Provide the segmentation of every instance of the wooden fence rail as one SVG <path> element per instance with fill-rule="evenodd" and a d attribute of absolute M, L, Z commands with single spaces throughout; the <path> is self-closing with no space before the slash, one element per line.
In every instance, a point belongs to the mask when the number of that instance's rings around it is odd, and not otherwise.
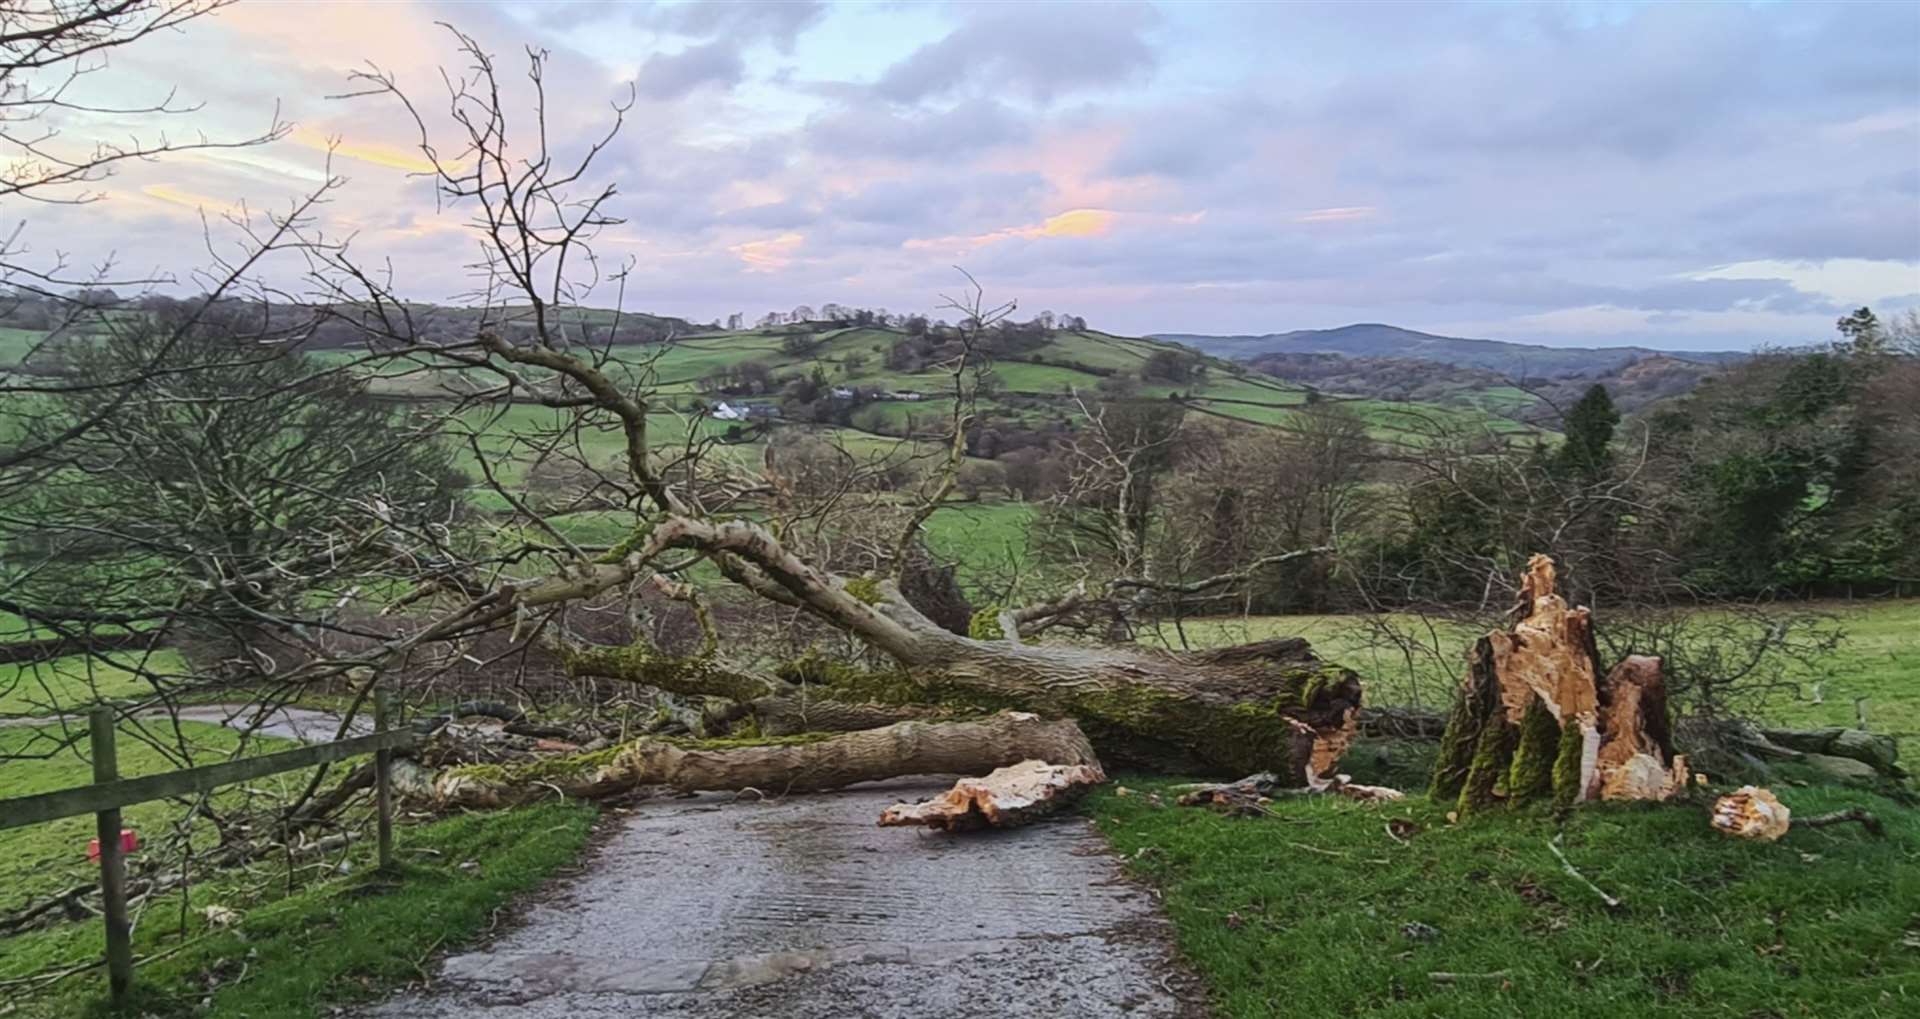
<path fill-rule="evenodd" d="M 90 813 L 96 814 L 110 993 L 116 1002 L 123 1001 L 132 983 L 133 964 L 126 896 L 121 808 L 138 803 L 209 792 L 218 787 L 370 753 L 375 755 L 379 863 L 383 869 L 392 867 L 390 762 L 393 751 L 411 746 L 417 735 L 409 729 L 388 729 L 386 692 L 375 690 L 375 732 L 368 735 L 222 763 L 130 779 L 118 777 L 114 710 L 106 705 L 94 708 L 89 717 L 94 781 L 89 785 L 0 801 L 0 831 Z"/>

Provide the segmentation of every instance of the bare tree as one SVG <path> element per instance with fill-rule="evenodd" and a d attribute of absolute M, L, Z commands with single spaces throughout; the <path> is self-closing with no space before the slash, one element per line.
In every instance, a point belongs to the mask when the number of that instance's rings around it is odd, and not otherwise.
<path fill-rule="evenodd" d="M 587 464 L 627 521 L 619 538 L 600 551 L 584 549 L 492 472 L 486 480 L 527 529 L 549 539 L 500 556 L 517 564 L 511 573 L 487 575 L 474 565 L 458 585 L 447 570 L 421 580 L 404 604 L 439 606 L 421 632 L 444 635 L 510 625 L 519 639 L 553 648 L 570 671 L 735 703 L 732 719 L 752 719 L 767 733 L 800 701 L 805 727 L 817 729 L 841 718 L 920 717 L 1009 705 L 1082 721 L 1105 751 L 1136 759 L 1177 760 L 1217 773 L 1273 769 L 1304 785 L 1331 770 L 1351 733 L 1360 687 L 1354 674 L 1320 662 L 1300 640 L 1281 640 L 1207 653 L 1171 654 L 1134 647 L 1029 642 L 1062 614 L 1093 601 L 1125 599 L 1157 579 L 1125 572 L 1030 606 L 983 608 L 965 637 L 943 627 L 914 605 L 901 585 L 923 525 L 955 493 L 980 365 L 977 339 L 1003 312 L 986 305 L 976 285 L 954 303 L 961 317 L 944 438 L 918 485 L 904 495 L 846 486 L 792 514 L 777 498 L 778 475 L 724 457 L 693 428 L 662 443 L 655 428 L 673 409 L 650 370 L 579 342 L 566 323 L 601 275 L 591 249 L 596 232 L 613 223 L 614 185 L 591 181 L 610 132 L 564 157 L 541 130 L 546 56 L 529 52 L 525 87 L 536 130 L 509 142 L 506 89 L 492 57 L 470 38 L 455 34 L 467 68 L 449 79 L 445 110 L 456 140 L 443 145 L 411 99 L 387 74 L 369 72 L 358 95 L 386 97 L 411 113 L 445 200 L 470 212 L 483 244 L 475 297 L 487 309 L 476 335 L 456 343 L 423 342 L 375 279 L 347 273 L 376 294 L 358 299 L 370 344 L 414 365 L 460 367 L 468 406 L 527 402 L 560 414 L 549 446 L 558 450 L 589 431 L 610 427 L 618 438 L 618 464 Z M 778 607 L 848 639 L 857 654 L 828 666 L 785 666 L 725 652 L 713 609 L 723 594 L 694 582 L 709 569 L 753 601 Z M 635 632 L 631 644 L 610 647 L 581 639 L 574 621 L 577 606 L 620 592 L 630 601 L 648 589 L 688 605 L 707 635 L 693 654 L 672 653 Z M 897 508 L 898 527 L 890 540 L 866 542 L 863 563 L 835 569 L 807 551 L 808 534 L 829 532 L 825 519 L 868 512 L 889 504 Z M 524 336 L 510 339 L 498 324 L 507 314 L 521 314 Z M 894 753 L 882 742 L 863 744 L 869 754 Z M 614 104 L 612 121 L 617 129 L 627 106 Z M 1130 500 L 1119 519 L 1140 519 Z M 1122 565 L 1151 568 L 1138 556 Z"/>

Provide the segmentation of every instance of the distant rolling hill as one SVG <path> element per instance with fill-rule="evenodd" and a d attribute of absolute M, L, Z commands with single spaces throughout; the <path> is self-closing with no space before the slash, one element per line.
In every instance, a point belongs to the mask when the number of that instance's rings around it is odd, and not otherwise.
<path fill-rule="evenodd" d="M 1611 374 L 1645 358 L 1658 357 L 1711 366 L 1743 358 L 1740 352 L 1673 352 L 1635 346 L 1595 348 L 1567 348 L 1481 339 L 1446 337 L 1383 324 L 1366 323 L 1321 330 L 1302 330 L 1276 334 L 1223 336 L 1170 333 L 1154 334 L 1152 338 L 1182 344 L 1215 356 L 1250 362 L 1263 354 L 1336 354 L 1351 357 L 1409 359 L 1493 372 L 1512 378 L 1547 379 Z"/>

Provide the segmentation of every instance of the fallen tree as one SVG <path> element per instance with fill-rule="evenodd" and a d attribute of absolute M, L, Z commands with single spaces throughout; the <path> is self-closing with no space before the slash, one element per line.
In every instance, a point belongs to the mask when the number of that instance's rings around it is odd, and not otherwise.
<path fill-rule="evenodd" d="M 757 564 L 815 615 L 858 636 L 897 663 L 897 669 L 875 673 L 832 662 L 799 663 L 783 677 L 728 668 L 712 657 L 668 657 L 648 647 L 568 649 L 562 656 L 573 673 L 625 680 L 680 693 L 728 698 L 759 721 L 758 731 L 778 733 L 850 729 L 954 711 L 1012 709 L 1077 720 L 1104 755 L 1114 760 L 1225 776 L 1272 770 L 1296 787 L 1330 772 L 1353 740 L 1362 693 L 1356 673 L 1320 660 L 1303 639 L 1272 640 L 1210 651 L 1177 653 L 1138 647 L 1026 643 L 1016 638 L 983 640 L 955 635 L 930 621 L 901 596 L 892 581 L 828 576 L 785 551 L 758 525 L 737 521 L 718 524 L 678 518 L 655 530 L 650 548 L 694 547 L 711 552 L 738 552 Z"/>
<path fill-rule="evenodd" d="M 949 388 L 941 450 L 905 449 L 914 481 L 890 481 L 900 462 L 865 462 L 844 449 L 808 496 L 769 444 L 757 473 L 733 458 L 705 456 L 721 442 L 692 427 L 666 444 L 650 440 L 650 420 L 685 409 L 649 366 L 607 350 L 613 328 L 581 309 L 600 269 L 589 245 L 599 229 L 619 221 L 607 210 L 616 188 L 586 184 L 599 145 L 565 159 L 537 132 L 510 145 L 492 58 L 472 38 L 454 32 L 466 70 L 446 78 L 456 137 L 445 145 L 392 78 L 375 69 L 359 76 L 359 96 L 387 96 L 413 120 L 441 197 L 470 211 L 480 239 L 477 292 L 528 313 L 481 318 L 474 336 L 427 337 L 378 279 L 344 264 L 342 279 L 365 294 L 338 295 L 372 348 L 426 370 L 461 369 L 445 388 L 468 409 L 490 413 L 511 402 L 549 408 L 556 424 L 524 445 L 541 464 L 561 459 L 590 431 L 620 436 L 618 464 L 568 463 L 569 486 L 629 515 L 629 531 L 609 548 L 584 551 L 568 535 L 569 500 L 503 486 L 478 433 L 467 435 L 487 484 L 514 513 L 496 530 L 542 536 L 514 550 L 469 551 L 438 540 L 394 607 L 452 603 L 408 640 L 443 640 L 510 626 L 556 649 L 572 676 L 615 678 L 697 700 L 717 731 L 752 735 L 757 742 L 691 746 L 654 738 L 599 752 L 609 757 L 491 772 L 444 770 L 432 778 L 435 795 L 446 803 L 501 803 L 543 794 L 598 795 L 608 788 L 653 781 L 684 788 L 822 789 L 870 778 L 927 771 L 980 774 L 1030 758 L 1054 765 L 1096 764 L 1085 739 L 1107 759 L 1232 777 L 1266 770 L 1301 788 L 1329 775 L 1354 736 L 1362 689 L 1355 673 L 1318 659 L 1304 640 L 1272 640 L 1208 652 L 1162 652 L 1130 643 L 1034 642 L 1075 614 L 1123 619 L 1151 599 L 1219 599 L 1259 571 L 1331 549 L 1234 549 L 1239 567 L 1197 579 L 1160 570 L 1144 552 L 1113 568 L 1087 564 L 1087 581 L 1025 607 L 981 609 L 963 634 L 946 629 L 902 592 L 929 519 L 957 493 L 990 331 L 1014 306 L 986 307 L 979 286 L 947 305 L 959 324 L 940 327 L 940 374 Z M 800 671 L 747 668 L 727 656 L 705 593 L 692 580 L 713 573 L 775 609 L 800 615 L 811 630 L 837 630 L 864 648 Z M 568 607 L 614 592 L 630 611 L 649 589 L 686 605 L 703 631 L 697 654 L 671 653 L 636 624 L 626 645 L 599 644 L 569 626 Z M 1098 490 L 1138 551 L 1153 508 L 1139 501 L 1143 472 L 1165 445 L 1145 439 L 1100 461 Z M 530 53 L 531 89 L 539 102 L 544 54 Z M 1032 727 L 1052 725 L 1050 745 L 1035 746 Z M 460 429 L 459 406 L 443 419 Z"/>
<path fill-rule="evenodd" d="M 441 807 L 491 808 L 555 796 L 600 800 L 653 785 L 684 792 L 753 790 L 769 796 L 830 790 L 861 782 L 910 775 L 968 773 L 1036 760 L 1063 765 L 1099 765 L 1084 735 L 1071 721 L 1043 719 L 1029 713 L 1004 712 L 976 720 L 943 722 L 908 721 L 872 730 L 756 740 L 699 740 L 647 737 L 595 751 L 532 757 L 508 763 L 453 764 L 474 754 L 474 741 L 463 734 L 427 746 L 402 778 L 404 791 Z"/>

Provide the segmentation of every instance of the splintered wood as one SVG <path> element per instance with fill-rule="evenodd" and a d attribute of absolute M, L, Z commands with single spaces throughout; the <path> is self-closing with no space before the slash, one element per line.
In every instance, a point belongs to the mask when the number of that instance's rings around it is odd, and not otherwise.
<path fill-rule="evenodd" d="M 960 779 L 950 791 L 916 804 L 898 804 L 883 811 L 879 826 L 921 826 L 950 831 L 970 830 L 985 827 L 1014 827 L 1057 811 L 1106 778 L 1098 765 L 1089 764 L 1056 765 L 1037 760 L 1030 760 L 997 769 L 983 778 Z"/>
<path fill-rule="evenodd" d="M 1597 678 L 1591 615 L 1587 607 L 1570 608 L 1556 590 L 1556 569 L 1550 557 L 1537 554 L 1530 559 L 1519 608 L 1526 613 L 1509 634 L 1491 633 L 1494 665 L 1509 723 L 1519 725 L 1531 700 L 1537 696 L 1563 729 L 1570 722 L 1580 727 L 1582 748 L 1576 800 L 1666 800 L 1685 787 L 1688 771 L 1684 756 L 1670 753 L 1666 698 L 1660 658 L 1633 654 L 1617 663 L 1602 680 Z"/>
<path fill-rule="evenodd" d="M 1602 676 L 1589 609 L 1570 606 L 1558 592 L 1554 562 L 1542 554 L 1531 557 L 1507 629 L 1489 633 L 1474 646 L 1467 678 L 1456 699 L 1430 790 L 1436 798 L 1457 798 L 1463 815 L 1499 800 L 1518 802 L 1549 794 L 1563 807 L 1585 800 L 1666 800 L 1685 788 L 1690 773 L 1684 756 L 1673 753 L 1661 663 L 1655 656 L 1629 655 Z"/>
<path fill-rule="evenodd" d="M 1669 753 L 1668 713 L 1660 658 L 1635 655 L 1624 658 L 1609 672 L 1603 685 L 1605 704 L 1600 713 L 1599 729 L 1604 734 L 1596 751 L 1593 780 L 1598 782 L 1597 798 L 1603 800 L 1666 800 L 1684 788 L 1689 777 L 1686 756 Z"/>
<path fill-rule="evenodd" d="M 1789 831 L 1791 816 L 1789 809 L 1767 789 L 1753 786 L 1746 786 L 1716 801 L 1711 816 L 1712 828 L 1731 836 L 1766 842 L 1778 840 Z"/>
<path fill-rule="evenodd" d="M 1564 724 L 1568 717 L 1592 716 L 1598 705 L 1594 661 L 1589 652 L 1593 640 L 1590 613 L 1586 607 L 1570 608 L 1557 592 L 1554 562 L 1544 554 L 1531 557 L 1515 610 L 1517 617 L 1510 631 L 1488 633 L 1493 670 L 1499 678 L 1500 696 L 1509 722 L 1518 726 L 1534 699 L 1541 699 L 1556 720 Z"/>

